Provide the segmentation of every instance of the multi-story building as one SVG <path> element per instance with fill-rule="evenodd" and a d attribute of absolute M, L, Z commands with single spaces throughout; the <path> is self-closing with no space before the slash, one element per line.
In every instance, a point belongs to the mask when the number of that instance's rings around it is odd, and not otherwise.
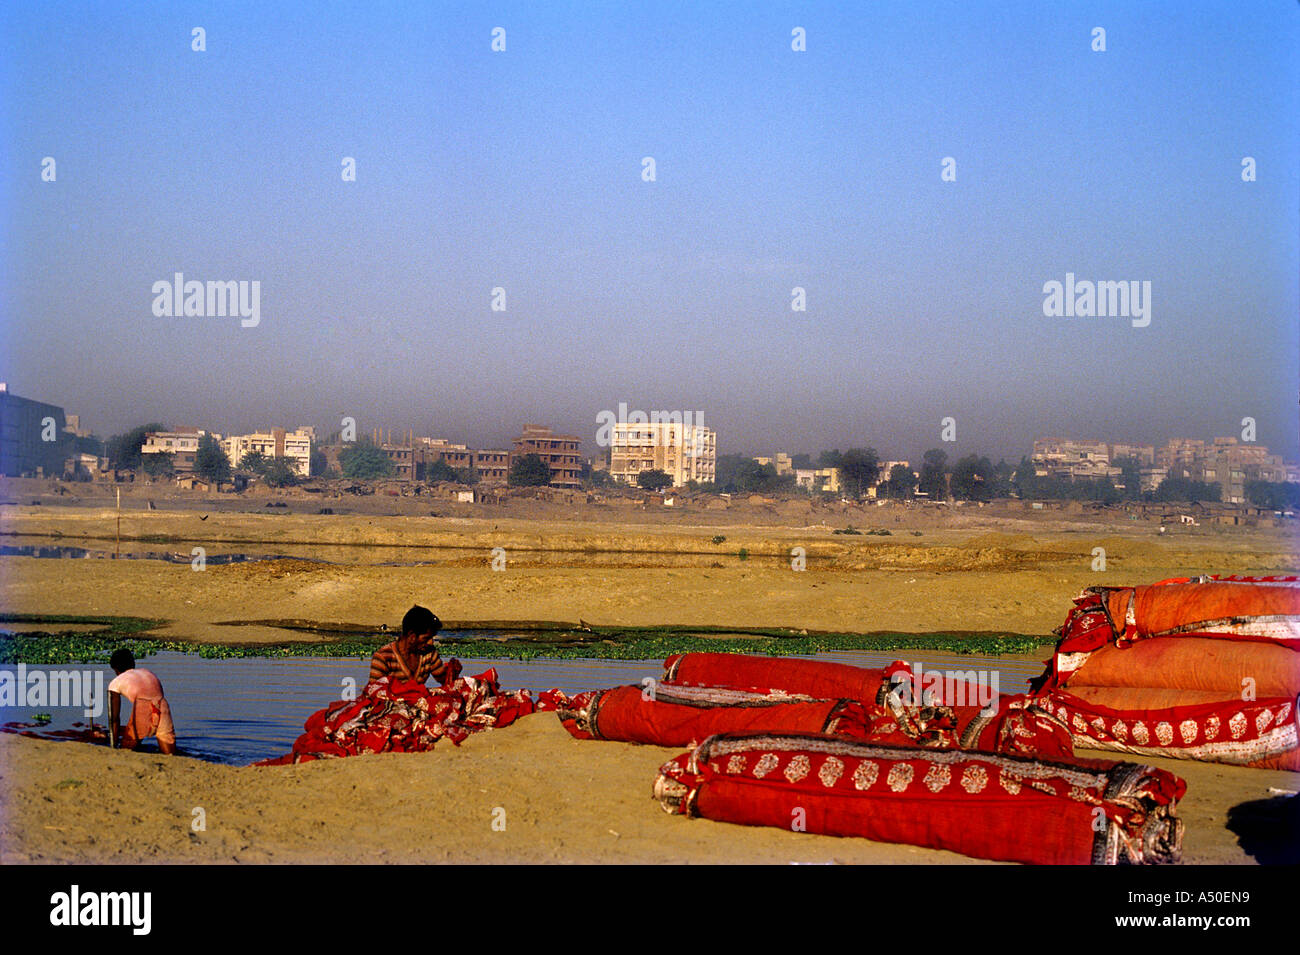
<path fill-rule="evenodd" d="M 393 466 L 393 476 L 404 481 L 413 481 L 417 478 L 415 455 L 415 450 L 410 444 L 400 444 L 384 443 L 379 446 Z"/>
<path fill-rule="evenodd" d="M 1162 467 L 1142 467 L 1140 471 L 1140 483 L 1142 492 L 1154 492 L 1168 476 L 1168 468 Z"/>
<path fill-rule="evenodd" d="M 41 474 L 46 476 L 57 475 L 62 473 L 69 446 L 64 434 L 66 420 L 63 408 L 50 404 L 20 397 L 9 392 L 5 383 L 0 383 L 0 475 L 17 476 Z"/>
<path fill-rule="evenodd" d="M 508 480 L 511 456 L 509 451 L 494 449 L 487 450 L 471 449 L 463 444 L 456 444 L 440 438 L 422 437 L 415 439 L 415 461 L 418 468 L 441 461 L 450 467 L 459 471 L 473 470 L 477 475 L 480 483 L 503 484 Z"/>
<path fill-rule="evenodd" d="M 268 459 L 278 457 L 286 458 L 290 461 L 295 473 L 302 477 L 309 477 L 311 465 L 312 430 L 300 427 L 292 432 L 277 427 L 269 431 L 229 437 L 221 442 L 233 469 L 239 467 L 245 455 L 256 452 Z"/>
<path fill-rule="evenodd" d="M 550 427 L 534 424 L 525 424 L 521 435 L 514 440 L 512 459 L 529 454 L 536 454 L 550 467 L 552 474 L 551 486 L 577 488 L 581 486 L 581 457 L 579 451 L 580 440 L 578 436 L 556 434 Z"/>
<path fill-rule="evenodd" d="M 674 487 L 682 487 L 692 480 L 701 483 L 713 483 L 716 478 L 716 434 L 711 428 L 671 421 L 656 421 L 643 423 L 618 422 L 614 424 L 610 440 L 610 475 L 614 480 L 634 485 L 642 471 L 661 470 L 671 478 Z"/>
<path fill-rule="evenodd" d="M 839 493 L 841 489 L 840 474 L 840 468 L 820 468 L 816 469 L 795 469 L 796 485 L 813 492 L 822 491 L 833 493 Z"/>
<path fill-rule="evenodd" d="M 192 473 L 200 440 L 208 433 L 202 429 L 190 427 L 180 427 L 170 431 L 147 432 L 141 450 L 142 455 L 167 454 L 171 456 L 171 463 L 173 471 L 179 474 Z M 220 441 L 220 435 L 213 433 L 213 438 Z"/>
<path fill-rule="evenodd" d="M 476 450 L 473 454 L 473 466 L 477 473 L 481 483 L 496 484 L 505 484 L 508 479 L 511 460 L 510 452 L 503 450 Z"/>
<path fill-rule="evenodd" d="M 777 475 L 780 476 L 794 473 L 795 471 L 792 458 L 787 452 L 778 452 L 772 457 L 757 457 L 753 459 L 762 466 L 772 465 Z"/>
<path fill-rule="evenodd" d="M 1109 459 L 1112 464 L 1123 458 L 1133 458 L 1137 460 L 1139 468 L 1154 466 L 1155 451 L 1154 446 L 1113 443 L 1109 445 Z"/>
<path fill-rule="evenodd" d="M 1037 476 L 1067 476 L 1071 478 L 1093 478 L 1119 475 L 1121 469 L 1111 466 L 1110 448 L 1106 443 L 1059 438 L 1043 438 L 1035 441 L 1031 459 Z"/>
<path fill-rule="evenodd" d="M 1245 485 L 1252 481 L 1284 482 L 1288 477 L 1288 468 L 1279 455 L 1271 454 L 1266 446 L 1253 443 L 1245 444 L 1232 437 L 1217 437 L 1211 443 L 1181 439 L 1171 440 L 1161 451 L 1161 461 L 1166 466 L 1169 477 L 1219 484 L 1222 489 L 1222 500 L 1227 503 L 1244 503 L 1246 499 Z"/>

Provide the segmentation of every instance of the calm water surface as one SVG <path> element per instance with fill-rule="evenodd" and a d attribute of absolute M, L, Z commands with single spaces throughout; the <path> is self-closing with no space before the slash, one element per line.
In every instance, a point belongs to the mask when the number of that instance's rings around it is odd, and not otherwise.
<path fill-rule="evenodd" d="M 368 673 L 367 659 L 314 657 L 247 658 L 218 660 L 174 652 L 161 652 L 140 661 L 160 678 L 172 709 L 180 748 L 188 755 L 237 766 L 289 752 L 309 715 L 342 697 L 346 678 L 364 686 Z M 467 676 L 495 667 L 503 690 L 526 688 L 535 691 L 557 688 L 567 693 L 634 683 L 662 676 L 661 660 L 620 661 L 595 659 L 522 661 L 461 658 Z M 928 668 L 997 672 L 1001 692 L 1023 692 L 1026 680 L 1042 672 L 1043 663 L 1023 658 L 1001 658 L 922 651 L 827 651 L 804 658 L 879 668 L 900 657 Z M 40 711 L 52 715 L 51 728 L 65 727 L 84 718 L 80 709 L 45 707 L 0 707 L 0 721 L 28 720 Z M 83 668 L 102 671 L 106 687 L 113 671 L 104 666 Z M 14 672 L 14 666 L 2 666 L 0 671 Z M 445 657 L 455 651 L 444 646 Z"/>

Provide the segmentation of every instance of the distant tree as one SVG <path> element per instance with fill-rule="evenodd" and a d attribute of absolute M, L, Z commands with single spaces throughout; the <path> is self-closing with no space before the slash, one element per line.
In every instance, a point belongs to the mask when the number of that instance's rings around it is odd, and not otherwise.
<path fill-rule="evenodd" d="M 947 453 L 940 449 L 931 449 L 924 454 L 917 490 L 928 495 L 931 499 L 945 500 L 947 496 Z"/>
<path fill-rule="evenodd" d="M 1269 482 L 1261 480 L 1247 481 L 1244 488 L 1247 501 L 1256 506 L 1277 510 L 1294 510 L 1300 507 L 1300 484 L 1289 482 Z"/>
<path fill-rule="evenodd" d="M 274 456 L 269 461 L 262 475 L 262 479 L 265 484 L 272 487 L 279 487 L 292 486 L 298 482 L 299 476 L 295 468 L 293 459 L 283 456 Z"/>
<path fill-rule="evenodd" d="M 726 454 L 717 456 L 715 464 L 715 484 L 720 492 L 731 493 L 736 493 L 740 490 L 738 479 L 741 468 L 748 463 L 752 463 L 753 459 L 740 454 Z"/>
<path fill-rule="evenodd" d="M 838 466 L 840 470 L 841 487 L 848 493 L 856 497 L 862 497 L 870 487 L 874 486 L 879 476 L 879 461 L 876 451 L 872 448 L 853 448 L 840 456 Z"/>
<path fill-rule="evenodd" d="M 910 467 L 901 464 L 897 464 L 892 467 L 888 478 L 880 484 L 877 491 L 878 495 L 887 498 L 899 499 L 910 498 L 915 491 L 917 479 Z"/>
<path fill-rule="evenodd" d="M 167 431 L 167 426 L 156 421 L 132 429 L 124 434 L 113 436 L 106 443 L 105 450 L 111 466 L 120 469 L 140 470 L 143 464 L 141 450 L 149 432 Z"/>
<path fill-rule="evenodd" d="M 992 485 L 989 490 L 991 498 L 1007 498 L 1012 496 L 1012 478 L 1014 474 L 1014 468 L 1004 460 L 999 459 L 998 464 L 994 467 Z"/>
<path fill-rule="evenodd" d="M 1022 456 L 1011 477 L 1011 483 L 1014 490 L 1022 499 L 1032 499 L 1040 496 L 1038 492 L 1038 481 L 1033 463 L 1028 457 Z"/>
<path fill-rule="evenodd" d="M 637 477 L 637 486 L 650 491 L 660 491 L 672 486 L 672 478 L 665 472 L 659 469 L 642 470 Z"/>
<path fill-rule="evenodd" d="M 431 483 L 446 482 L 459 482 L 459 476 L 458 471 L 441 458 L 433 462 L 427 463 L 420 466 L 418 476 L 423 480 Z"/>
<path fill-rule="evenodd" d="M 813 469 L 812 459 L 810 453 L 798 453 L 793 455 L 791 460 L 792 466 L 796 469 L 808 470 Z"/>
<path fill-rule="evenodd" d="M 1197 481 L 1179 477 L 1168 477 L 1156 489 L 1152 499 L 1159 502 L 1220 502 L 1222 497 L 1222 486 L 1216 483 Z"/>
<path fill-rule="evenodd" d="M 72 449 L 74 453 L 83 454 L 91 454 L 97 456 L 104 456 L 104 441 L 93 435 L 86 436 L 75 436 L 72 443 Z"/>
<path fill-rule="evenodd" d="M 755 493 L 767 490 L 774 486 L 778 477 L 774 464 L 760 464 L 755 460 L 750 458 L 742 462 L 735 476 L 735 483 L 739 492 L 746 493 Z"/>
<path fill-rule="evenodd" d="M 210 434 L 205 434 L 200 437 L 194 459 L 194 471 L 196 475 L 209 481 L 218 482 L 229 481 L 231 474 L 231 468 L 228 456 L 217 440 Z"/>
<path fill-rule="evenodd" d="M 839 467 L 842 456 L 840 450 L 836 449 L 834 450 L 824 450 L 820 452 L 818 462 L 818 468 L 832 468 Z"/>
<path fill-rule="evenodd" d="M 310 453 L 310 462 L 309 469 L 312 476 L 322 476 L 326 474 L 329 469 L 329 463 L 328 458 L 324 451 L 317 448 L 313 447 Z"/>
<path fill-rule="evenodd" d="M 141 455 L 141 462 L 137 469 L 152 477 L 163 477 L 172 475 L 174 471 L 174 462 L 173 455 L 168 452 L 158 452 Z"/>
<path fill-rule="evenodd" d="M 356 480 L 372 480 L 391 476 L 394 472 L 394 465 L 385 452 L 369 440 L 358 440 L 339 453 L 340 468 L 344 477 Z"/>
<path fill-rule="evenodd" d="M 476 467 L 470 467 L 456 470 L 456 482 L 463 484 L 477 484 L 480 480 L 480 475 Z"/>
<path fill-rule="evenodd" d="M 589 487 L 598 488 L 608 487 L 613 484 L 613 479 L 609 471 L 604 469 L 592 469 L 587 477 L 586 482 Z"/>
<path fill-rule="evenodd" d="M 1113 460 L 1112 465 L 1120 468 L 1121 472 L 1120 481 L 1124 486 L 1122 496 L 1124 500 L 1134 501 L 1141 499 L 1141 466 L 1137 458 L 1133 456 L 1123 456 Z"/>
<path fill-rule="evenodd" d="M 994 468 L 988 458 L 970 454 L 955 462 L 951 471 L 950 490 L 953 497 L 959 500 L 985 501 L 990 499 L 994 473 Z"/>
<path fill-rule="evenodd" d="M 545 463 L 537 453 L 529 453 L 516 458 L 513 462 L 508 477 L 508 484 L 512 486 L 545 486 L 551 482 L 552 474 L 550 467 Z"/>
<path fill-rule="evenodd" d="M 254 474 L 261 475 L 265 473 L 269 465 L 269 460 L 261 451 L 251 450 L 240 456 L 239 470 Z"/>

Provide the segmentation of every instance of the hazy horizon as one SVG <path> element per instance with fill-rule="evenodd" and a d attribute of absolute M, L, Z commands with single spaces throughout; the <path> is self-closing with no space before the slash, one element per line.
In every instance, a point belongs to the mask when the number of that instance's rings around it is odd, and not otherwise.
<path fill-rule="evenodd" d="M 103 438 L 153 419 L 228 433 L 312 423 L 327 434 L 349 415 L 359 429 L 423 433 L 486 448 L 507 446 L 527 421 L 578 434 L 591 454 L 600 410 L 697 410 L 717 432 L 720 455 L 873 446 L 884 457 L 916 458 L 930 447 L 1015 461 L 1043 436 L 1157 445 L 1172 437 L 1240 436 L 1242 417 L 1256 419 L 1258 441 L 1293 463 L 1300 452 L 1300 4 L 1260 3 L 1099 4 L 1055 10 L 1031 3 L 825 5 L 538 9 L 522 4 L 276 6 L 10 5 L 0 46 L 4 130 L 0 294 L 4 318 L 0 377 L 13 393 L 61 405 Z M 152 286 L 179 271 L 192 280 L 260 282 L 260 319 L 156 316 Z M 1149 325 L 1136 318 L 1047 316 L 1044 284 L 1067 279 L 1150 283 Z M 939 440 L 945 417 L 956 419 L 957 442 Z M 793 288 L 805 289 L 807 311 L 791 311 Z M 505 289 L 506 311 L 490 309 L 494 288 Z M 505 28 L 506 50 L 493 52 L 493 28 Z M 341 178 L 344 157 L 355 158 L 356 181 Z M 806 51 L 791 50 L 794 28 L 806 31 Z M 644 156 L 655 159 L 655 182 L 642 180 Z M 42 180 L 44 158 L 56 160 L 56 180 Z M 193 28 L 203 27 L 206 50 L 192 50 Z M 1095 27 L 1105 28 L 1106 51 L 1093 51 Z"/>

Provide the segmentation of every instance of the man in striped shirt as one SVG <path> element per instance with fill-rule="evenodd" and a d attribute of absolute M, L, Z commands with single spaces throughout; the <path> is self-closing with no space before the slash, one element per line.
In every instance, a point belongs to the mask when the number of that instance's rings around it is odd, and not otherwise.
<path fill-rule="evenodd" d="M 441 621 L 428 609 L 417 605 L 412 607 L 403 618 L 402 635 L 399 639 L 380 648 L 372 655 L 368 681 L 373 682 L 383 677 L 394 679 L 411 679 L 424 684 L 431 676 L 441 681 L 447 666 L 441 659 L 434 638 L 441 628 Z"/>

